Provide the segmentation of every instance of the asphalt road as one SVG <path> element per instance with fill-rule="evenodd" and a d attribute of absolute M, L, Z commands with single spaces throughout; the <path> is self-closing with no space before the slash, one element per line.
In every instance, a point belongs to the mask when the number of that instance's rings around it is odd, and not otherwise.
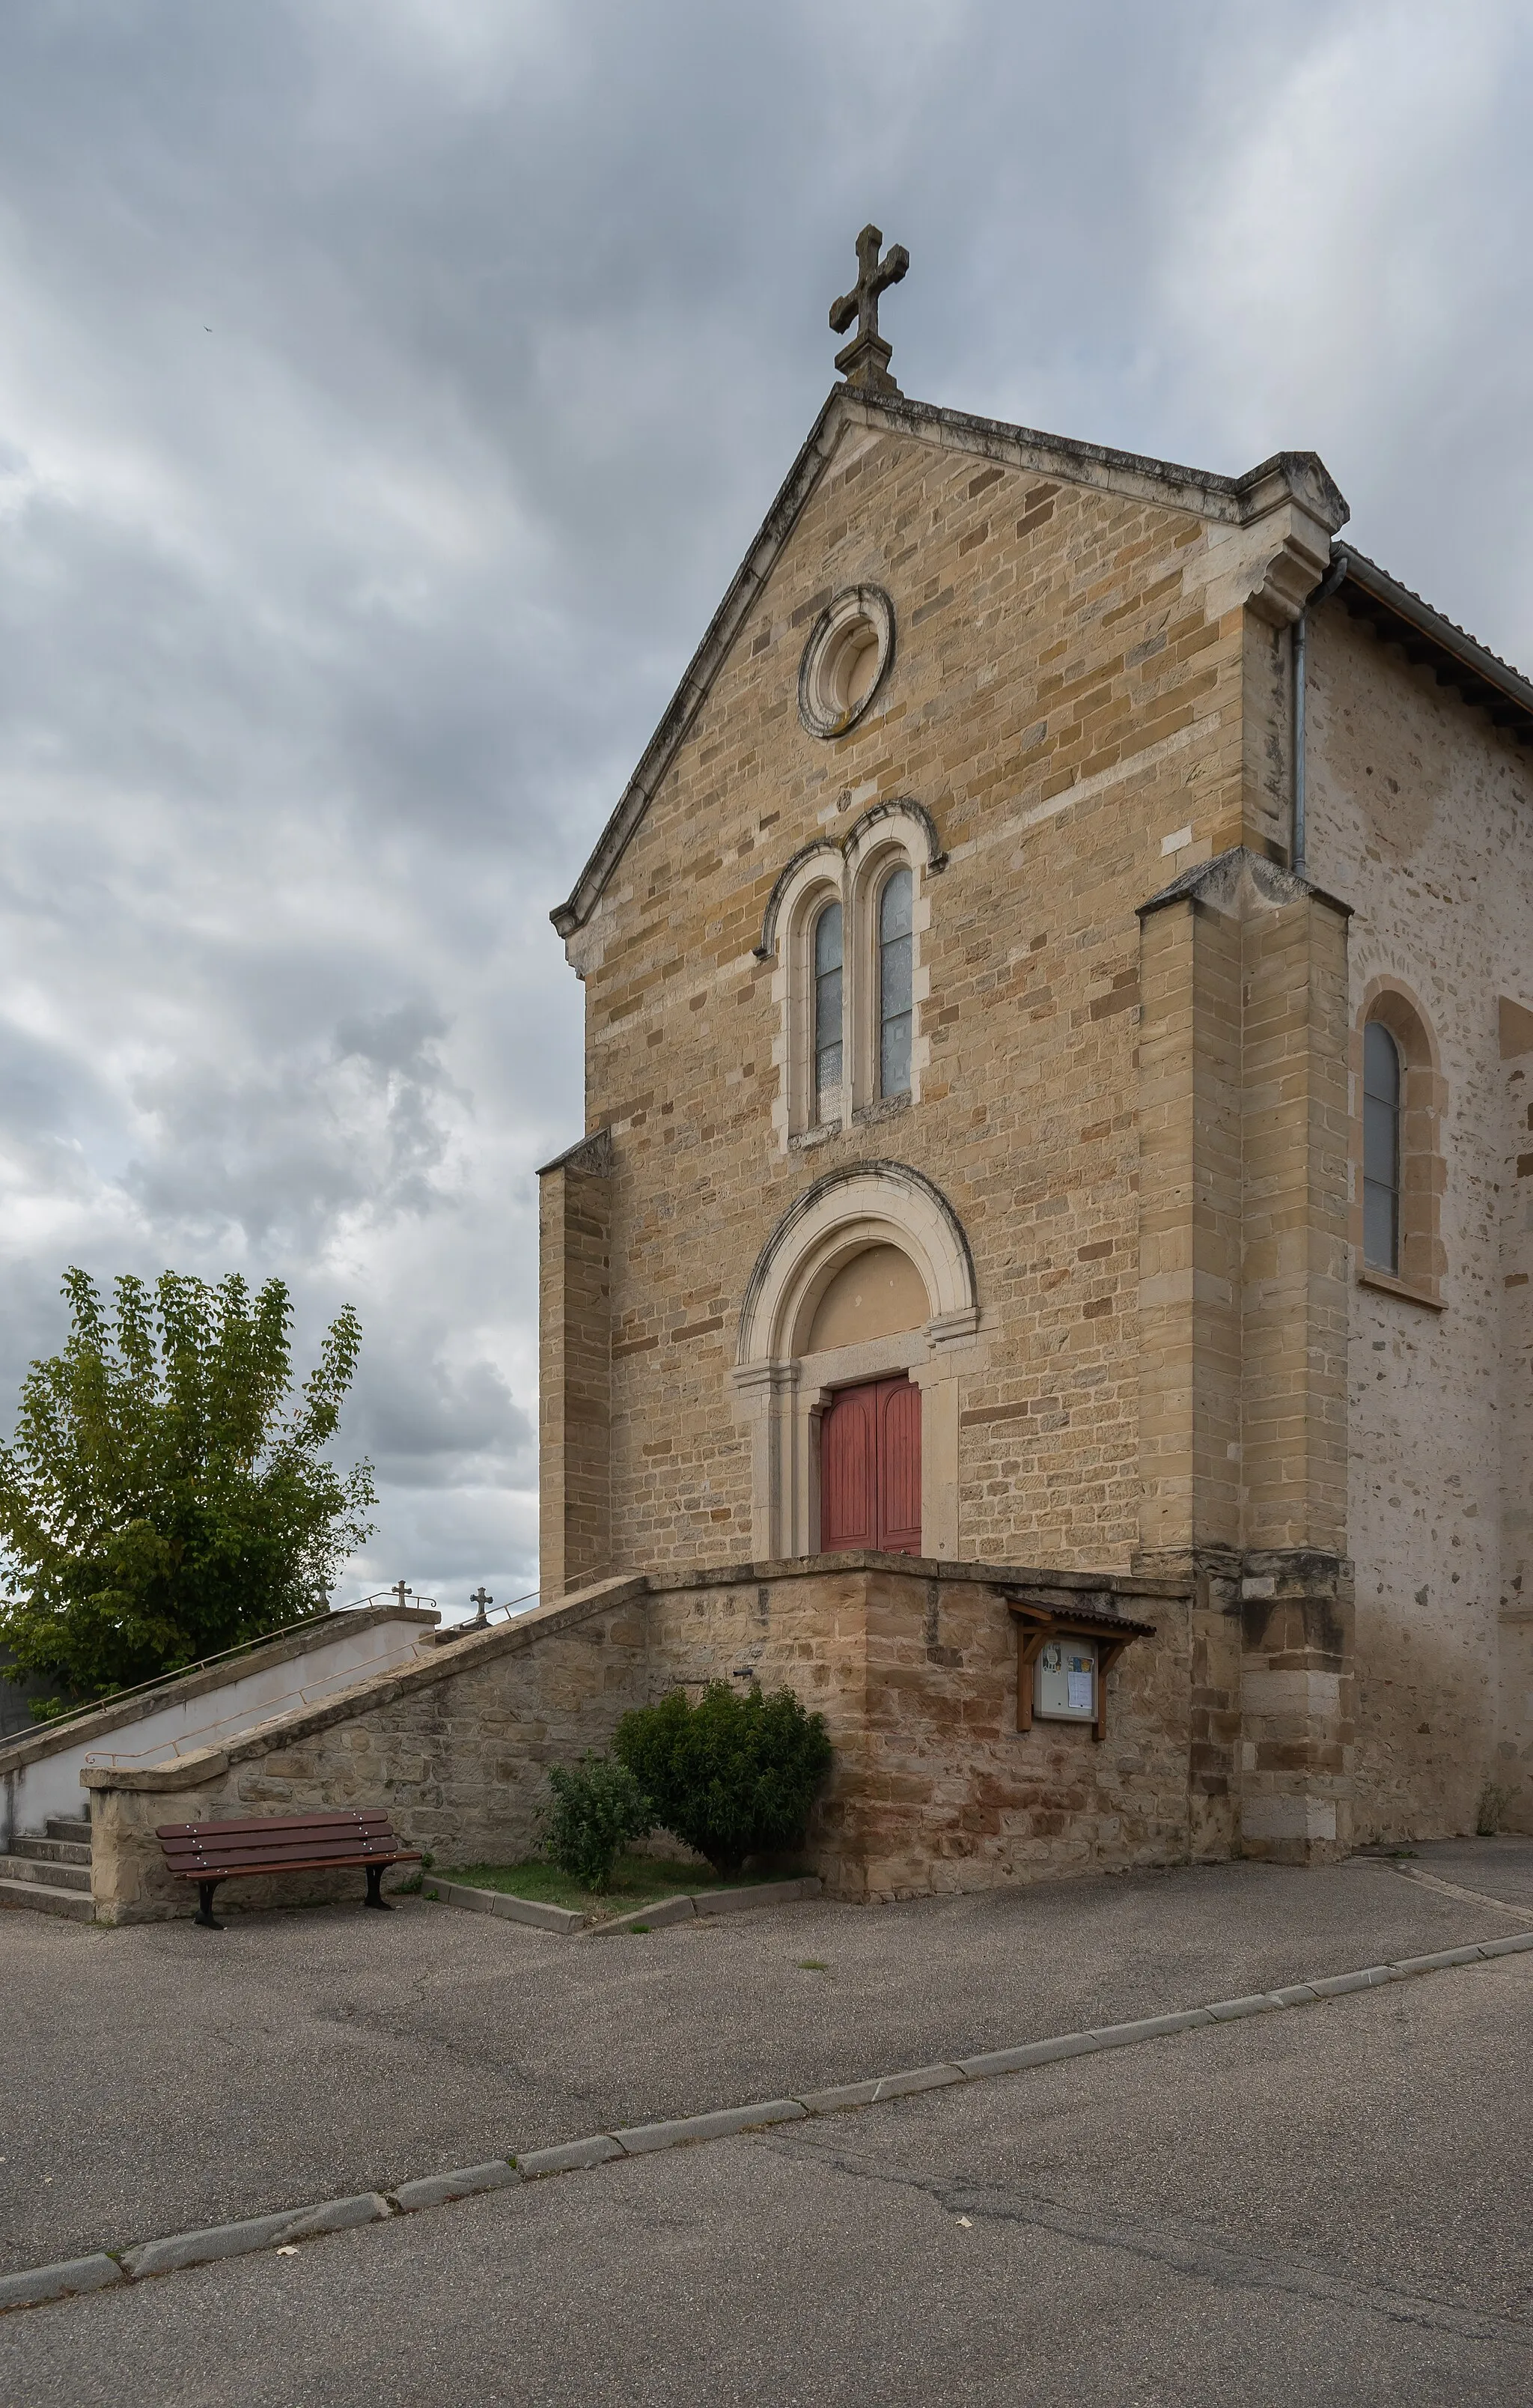
<path fill-rule="evenodd" d="M 871 1910 L 819 1902 L 626 1937 L 563 1939 L 446 1907 L 411 1902 L 388 1918 L 348 1908 L 232 1917 L 222 1935 L 182 1922 L 103 1931 L 15 1913 L 0 1914 L 0 1987 L 7 2036 L 0 2121 L 0 2271 L 400 2181 L 604 2128 L 869 2075 L 1494 1936 L 1533 1922 L 1533 1840 L 1504 1840 L 1424 1848 L 1407 1868 L 1509 1901 L 1506 1913 L 1420 1886 L 1380 1860 L 1311 1871 L 1245 1865 L 1057 1884 Z"/>
<path fill-rule="evenodd" d="M 1311 2408 L 1399 2408 L 1471 2399 L 1479 2408 L 1523 2408 L 1533 2392 L 1533 2276 L 1528 2217 L 1533 2113 L 1526 2076 L 1533 1957 L 1524 1956 L 787 2129 L 619 2163 L 308 2244 L 27 2312 L 0 2322 L 0 2400 L 13 2408 L 672 2408 L 672 2403 L 1014 2408 L 1212 2408 L 1303 2401 Z"/>

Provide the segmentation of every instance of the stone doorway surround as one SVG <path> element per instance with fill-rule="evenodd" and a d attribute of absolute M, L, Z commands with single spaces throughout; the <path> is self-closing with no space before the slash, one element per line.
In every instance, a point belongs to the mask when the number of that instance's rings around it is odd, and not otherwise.
<path fill-rule="evenodd" d="M 985 1351 L 971 1252 L 958 1216 L 934 1182 L 906 1165 L 872 1161 L 829 1174 L 809 1187 L 785 1212 L 759 1254 L 742 1300 L 736 1363 L 729 1373 L 735 1419 L 752 1432 L 752 1554 L 763 1561 L 814 1556 L 820 1550 L 819 1421 L 836 1388 L 905 1372 L 922 1391 L 923 1553 L 950 1562 L 959 1558 L 959 1390 L 961 1375 L 983 1369 Z M 817 1352 L 809 1350 L 816 1309 L 829 1283 L 859 1253 L 891 1245 L 907 1256 L 919 1275 L 931 1311 L 924 1323 L 908 1330 Z"/>

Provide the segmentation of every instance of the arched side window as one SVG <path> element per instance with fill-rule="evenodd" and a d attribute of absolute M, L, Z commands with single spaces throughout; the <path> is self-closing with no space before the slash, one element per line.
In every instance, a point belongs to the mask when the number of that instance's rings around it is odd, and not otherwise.
<path fill-rule="evenodd" d="M 910 1092 L 913 1024 L 913 873 L 907 863 L 895 868 L 883 881 L 878 894 L 878 939 L 879 1026 L 878 1093 L 881 1100 L 907 1095 Z"/>
<path fill-rule="evenodd" d="M 1419 1003 L 1398 981 L 1379 977 L 1367 989 L 1356 1032 L 1353 1240 L 1358 1276 L 1367 1283 L 1389 1286 L 1428 1306 L 1440 1307 L 1446 1259 L 1440 1228 L 1447 1169 L 1440 1141 L 1447 1094 L 1431 1029 Z"/>
<path fill-rule="evenodd" d="M 1365 1025 L 1363 1099 L 1364 1258 L 1368 1267 L 1397 1276 L 1400 1268 L 1400 1114 L 1403 1082 L 1398 1044 L 1382 1021 L 1373 1018 Z"/>
<path fill-rule="evenodd" d="M 817 1124 L 839 1116 L 844 1049 L 843 1003 L 843 910 L 839 901 L 829 901 L 820 909 L 813 925 L 813 1084 L 814 1118 Z"/>
<path fill-rule="evenodd" d="M 906 831 L 886 822 L 870 824 L 852 851 L 848 865 L 848 1073 L 854 1110 L 870 1113 L 918 1100 L 925 1047 L 921 1025 L 928 979 L 922 960 L 929 912 L 927 870 Z"/>
<path fill-rule="evenodd" d="M 929 976 L 923 964 L 928 880 L 945 865 L 929 815 L 913 803 L 896 801 L 874 806 L 840 841 L 818 838 L 787 862 L 768 899 L 757 959 L 775 961 L 772 995 L 780 1014 L 774 1054 L 781 1072 L 774 1119 L 782 1146 L 813 1141 L 856 1119 L 917 1101 L 927 1044 L 921 1026 Z"/>

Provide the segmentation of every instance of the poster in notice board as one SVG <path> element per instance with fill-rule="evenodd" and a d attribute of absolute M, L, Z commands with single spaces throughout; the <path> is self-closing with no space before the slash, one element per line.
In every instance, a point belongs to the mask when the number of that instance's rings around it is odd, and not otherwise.
<path fill-rule="evenodd" d="M 1037 1659 L 1034 1711 L 1039 1717 L 1090 1721 L 1096 1716 L 1097 1667 L 1096 1641 L 1071 1638 L 1047 1641 Z"/>

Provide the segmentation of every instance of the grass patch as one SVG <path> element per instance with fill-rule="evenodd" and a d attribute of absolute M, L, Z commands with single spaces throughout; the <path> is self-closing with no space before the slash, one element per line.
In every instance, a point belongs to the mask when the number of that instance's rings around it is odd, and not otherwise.
<path fill-rule="evenodd" d="M 652 1857 L 630 1852 L 617 1857 L 609 1888 L 601 1894 L 587 1891 L 552 1865 L 535 1859 L 510 1866 L 476 1865 L 437 1871 L 435 1879 L 499 1892 L 586 1914 L 616 1914 L 680 1894 L 703 1895 L 708 1891 L 785 1878 L 778 1871 L 721 1876 L 705 1865 Z"/>

